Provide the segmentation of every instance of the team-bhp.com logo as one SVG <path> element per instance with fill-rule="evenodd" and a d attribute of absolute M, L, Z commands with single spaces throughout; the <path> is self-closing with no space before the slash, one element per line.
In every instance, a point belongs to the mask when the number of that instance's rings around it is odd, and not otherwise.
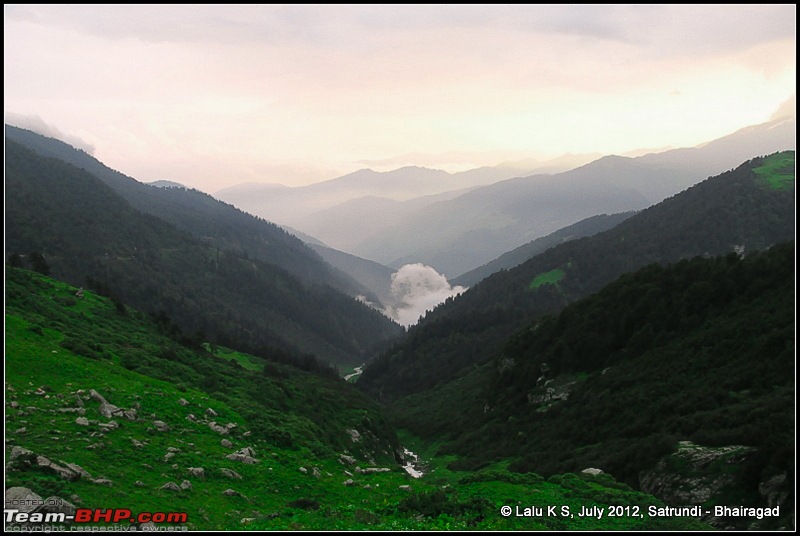
<path fill-rule="evenodd" d="M 33 523 L 56 524 L 73 523 L 77 524 L 84 523 L 169 523 L 178 524 L 187 522 L 188 516 L 186 512 L 142 512 L 135 515 L 128 509 L 93 509 L 81 508 L 76 510 L 74 515 L 70 515 L 60 512 L 22 512 L 17 509 L 4 509 L 6 523 Z"/>

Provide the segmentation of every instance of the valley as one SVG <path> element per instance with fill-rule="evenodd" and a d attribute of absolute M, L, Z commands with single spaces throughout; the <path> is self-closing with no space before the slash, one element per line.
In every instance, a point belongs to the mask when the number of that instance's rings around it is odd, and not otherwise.
<path fill-rule="evenodd" d="M 617 196 L 626 178 L 617 171 L 628 164 L 647 176 L 643 162 L 596 161 L 560 177 L 560 185 L 545 177 L 497 182 L 497 189 L 531 183 L 543 203 L 569 202 L 556 192 L 592 169 L 610 169 L 609 199 L 640 199 L 632 204 L 594 205 L 600 190 L 584 189 L 586 211 L 538 227 L 536 238 L 513 225 L 504 230 L 521 243 L 497 242 L 498 251 L 454 268 L 462 276 L 448 280 L 431 265 L 399 261 L 392 267 L 317 242 L 307 245 L 273 224 L 189 188 L 146 186 L 55 140 L 6 127 L 6 496 L 49 499 L 68 515 L 82 507 L 185 513 L 181 526 L 193 530 L 628 530 L 787 529 L 793 524 L 794 374 L 794 150 L 746 158 L 733 168 L 701 181 L 688 171 L 666 191 L 662 181 L 650 203 L 642 192 Z M 477 186 L 463 194 L 438 193 L 440 207 L 491 186 Z M 734 515 L 729 507 L 776 511 L 776 516 Z M 394 232 L 417 238 L 423 231 L 399 227 Z"/>

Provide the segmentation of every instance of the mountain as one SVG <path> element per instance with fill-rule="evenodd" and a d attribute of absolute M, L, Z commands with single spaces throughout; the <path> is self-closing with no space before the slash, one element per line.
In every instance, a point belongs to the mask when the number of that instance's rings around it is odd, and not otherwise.
<path fill-rule="evenodd" d="M 587 500 L 604 507 L 663 508 L 664 502 L 630 488 L 607 475 L 567 474 L 547 480 L 536 474 L 521 475 L 502 470 L 469 473 L 450 470 L 427 457 L 425 469 L 437 477 L 414 479 L 399 465 L 404 450 L 378 407 L 343 380 L 305 373 L 292 367 L 222 347 L 187 347 L 165 333 L 163 325 L 140 312 L 87 291 L 76 297 L 78 289 L 35 273 L 7 266 L 5 324 L 6 502 L 29 514 L 75 513 L 75 508 L 104 509 L 122 496 L 134 514 L 122 523 L 66 524 L 73 528 L 154 528 L 132 516 L 142 512 L 183 513 L 163 527 L 175 530 L 429 530 L 437 529 L 482 530 L 568 529 L 576 522 L 567 517 L 546 519 L 498 516 L 497 508 L 509 495 L 527 505 L 543 497 L 578 511 Z M 579 525 L 587 529 L 652 530 L 697 530 L 709 527 L 695 518 L 638 518 L 587 519 Z"/>
<path fill-rule="evenodd" d="M 6 139 L 15 141 L 42 156 L 53 157 L 85 170 L 101 180 L 137 210 L 159 218 L 203 241 L 207 245 L 279 266 L 305 282 L 321 286 L 327 285 L 353 296 L 364 293 L 364 289 L 342 273 L 325 264 L 318 255 L 305 246 L 300 240 L 271 223 L 254 217 L 196 190 L 180 187 L 158 187 L 163 185 L 147 185 L 109 168 L 86 153 L 55 139 L 45 137 L 30 131 L 7 125 L 5 131 Z M 178 184 L 161 180 L 172 186 Z"/>
<path fill-rule="evenodd" d="M 512 458 L 511 470 L 549 475 L 592 467 L 654 494 L 671 504 L 738 505 L 756 509 L 779 506 L 780 519 L 768 519 L 770 527 L 787 526 L 793 514 L 794 426 L 795 374 L 794 241 L 742 257 L 734 252 L 722 257 L 685 259 L 666 267 L 654 264 L 625 275 L 593 295 L 567 306 L 559 314 L 537 318 L 507 341 L 488 363 L 471 369 L 450 384 L 403 400 L 399 425 L 442 445 L 442 451 L 468 457 L 452 465 L 473 468 Z M 702 514 L 719 528 L 747 529 L 762 521 L 755 514 L 740 516 Z"/>
<path fill-rule="evenodd" d="M 41 265 L 42 255 L 52 274 L 74 285 L 89 285 L 137 308 L 160 316 L 166 323 L 174 322 L 182 331 L 196 338 L 260 353 L 277 349 L 293 354 L 312 354 L 332 363 L 362 363 L 366 354 L 400 333 L 403 329 L 377 312 L 328 286 L 305 284 L 280 267 L 249 256 L 222 249 L 179 230 L 163 220 L 138 211 L 104 183 L 86 171 L 53 158 L 44 158 L 7 138 L 6 143 L 6 253 L 25 255 L 27 262 Z M 153 189 L 166 194 L 180 194 L 180 189 Z"/>
<path fill-rule="evenodd" d="M 316 251 L 326 262 L 350 276 L 370 292 L 374 299 L 368 295 L 364 296 L 377 305 L 382 306 L 396 307 L 400 304 L 395 303 L 396 298 L 391 292 L 392 276 L 396 271 L 380 264 L 321 245 L 311 244 L 310 247 Z"/>
<path fill-rule="evenodd" d="M 420 262 L 430 265 L 450 279 L 484 264 L 512 249 L 593 215 L 643 209 L 681 191 L 713 174 L 732 168 L 756 154 L 765 154 L 795 148 L 795 119 L 782 119 L 746 128 L 697 148 L 680 149 L 634 158 L 608 156 L 576 169 L 550 176 L 540 175 L 510 179 L 473 189 L 450 201 L 431 204 L 395 215 L 393 221 L 400 221 L 387 228 L 379 226 L 370 237 L 345 250 L 395 268 L 409 262 Z M 329 229 L 336 229 L 337 223 L 331 219 L 326 222 Z M 326 223 L 317 221 L 317 227 L 325 227 Z"/>
<path fill-rule="evenodd" d="M 590 236 L 609 229 L 633 215 L 634 211 L 618 214 L 608 215 L 604 214 L 591 217 L 561 229 L 544 237 L 539 238 L 504 254 L 489 263 L 468 272 L 451 280 L 451 284 L 467 287 L 472 286 L 495 272 L 512 268 L 551 247 L 567 241 L 586 236 Z"/>
<path fill-rule="evenodd" d="M 629 218 L 608 231 L 555 246 L 512 269 L 495 273 L 456 298 L 450 299 L 427 315 L 421 323 L 411 328 L 402 342 L 370 364 L 358 384 L 377 398 L 388 401 L 426 390 L 452 379 L 468 368 L 492 358 L 507 338 L 538 316 L 556 312 L 571 302 L 597 291 L 621 275 L 652 263 L 668 263 L 701 255 L 724 255 L 736 249 L 749 253 L 794 237 L 794 151 L 753 159 L 735 169 L 704 181 Z"/>
<path fill-rule="evenodd" d="M 369 169 L 363 169 L 340 177 L 301 187 L 287 187 L 282 185 L 250 183 L 226 188 L 215 193 L 216 197 L 248 212 L 282 224 L 291 226 L 313 235 L 314 231 L 303 227 L 303 222 L 311 215 L 352 200 L 372 197 L 395 201 L 405 201 L 419 197 L 440 194 L 455 190 L 463 190 L 532 172 L 522 162 L 518 166 L 512 165 L 480 168 L 451 174 L 445 171 L 417 166 L 407 166 L 392 171 L 380 172 Z"/>

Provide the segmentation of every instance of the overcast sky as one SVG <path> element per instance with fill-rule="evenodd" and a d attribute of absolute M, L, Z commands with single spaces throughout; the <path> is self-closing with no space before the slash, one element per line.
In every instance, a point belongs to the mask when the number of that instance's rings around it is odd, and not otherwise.
<path fill-rule="evenodd" d="M 693 146 L 767 119 L 796 92 L 796 6 L 534 6 L 108 6 L 4 5 L 4 86 L 6 122 L 50 131 L 90 151 L 108 165 L 144 181 L 169 179 L 210 192 L 245 181 L 307 184 L 380 162 L 389 167 L 418 163 L 454 170 L 526 156 L 552 157 L 568 152 L 622 153 L 639 148 Z"/>

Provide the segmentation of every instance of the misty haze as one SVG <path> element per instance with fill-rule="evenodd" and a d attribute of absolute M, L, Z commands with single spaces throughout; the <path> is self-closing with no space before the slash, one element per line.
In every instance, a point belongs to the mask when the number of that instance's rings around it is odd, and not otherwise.
<path fill-rule="evenodd" d="M 6 526 L 11 530 L 152 530 L 597 531 L 794 530 L 796 510 L 796 251 L 796 5 L 232 5 L 10 5 L 4 5 Z"/>

